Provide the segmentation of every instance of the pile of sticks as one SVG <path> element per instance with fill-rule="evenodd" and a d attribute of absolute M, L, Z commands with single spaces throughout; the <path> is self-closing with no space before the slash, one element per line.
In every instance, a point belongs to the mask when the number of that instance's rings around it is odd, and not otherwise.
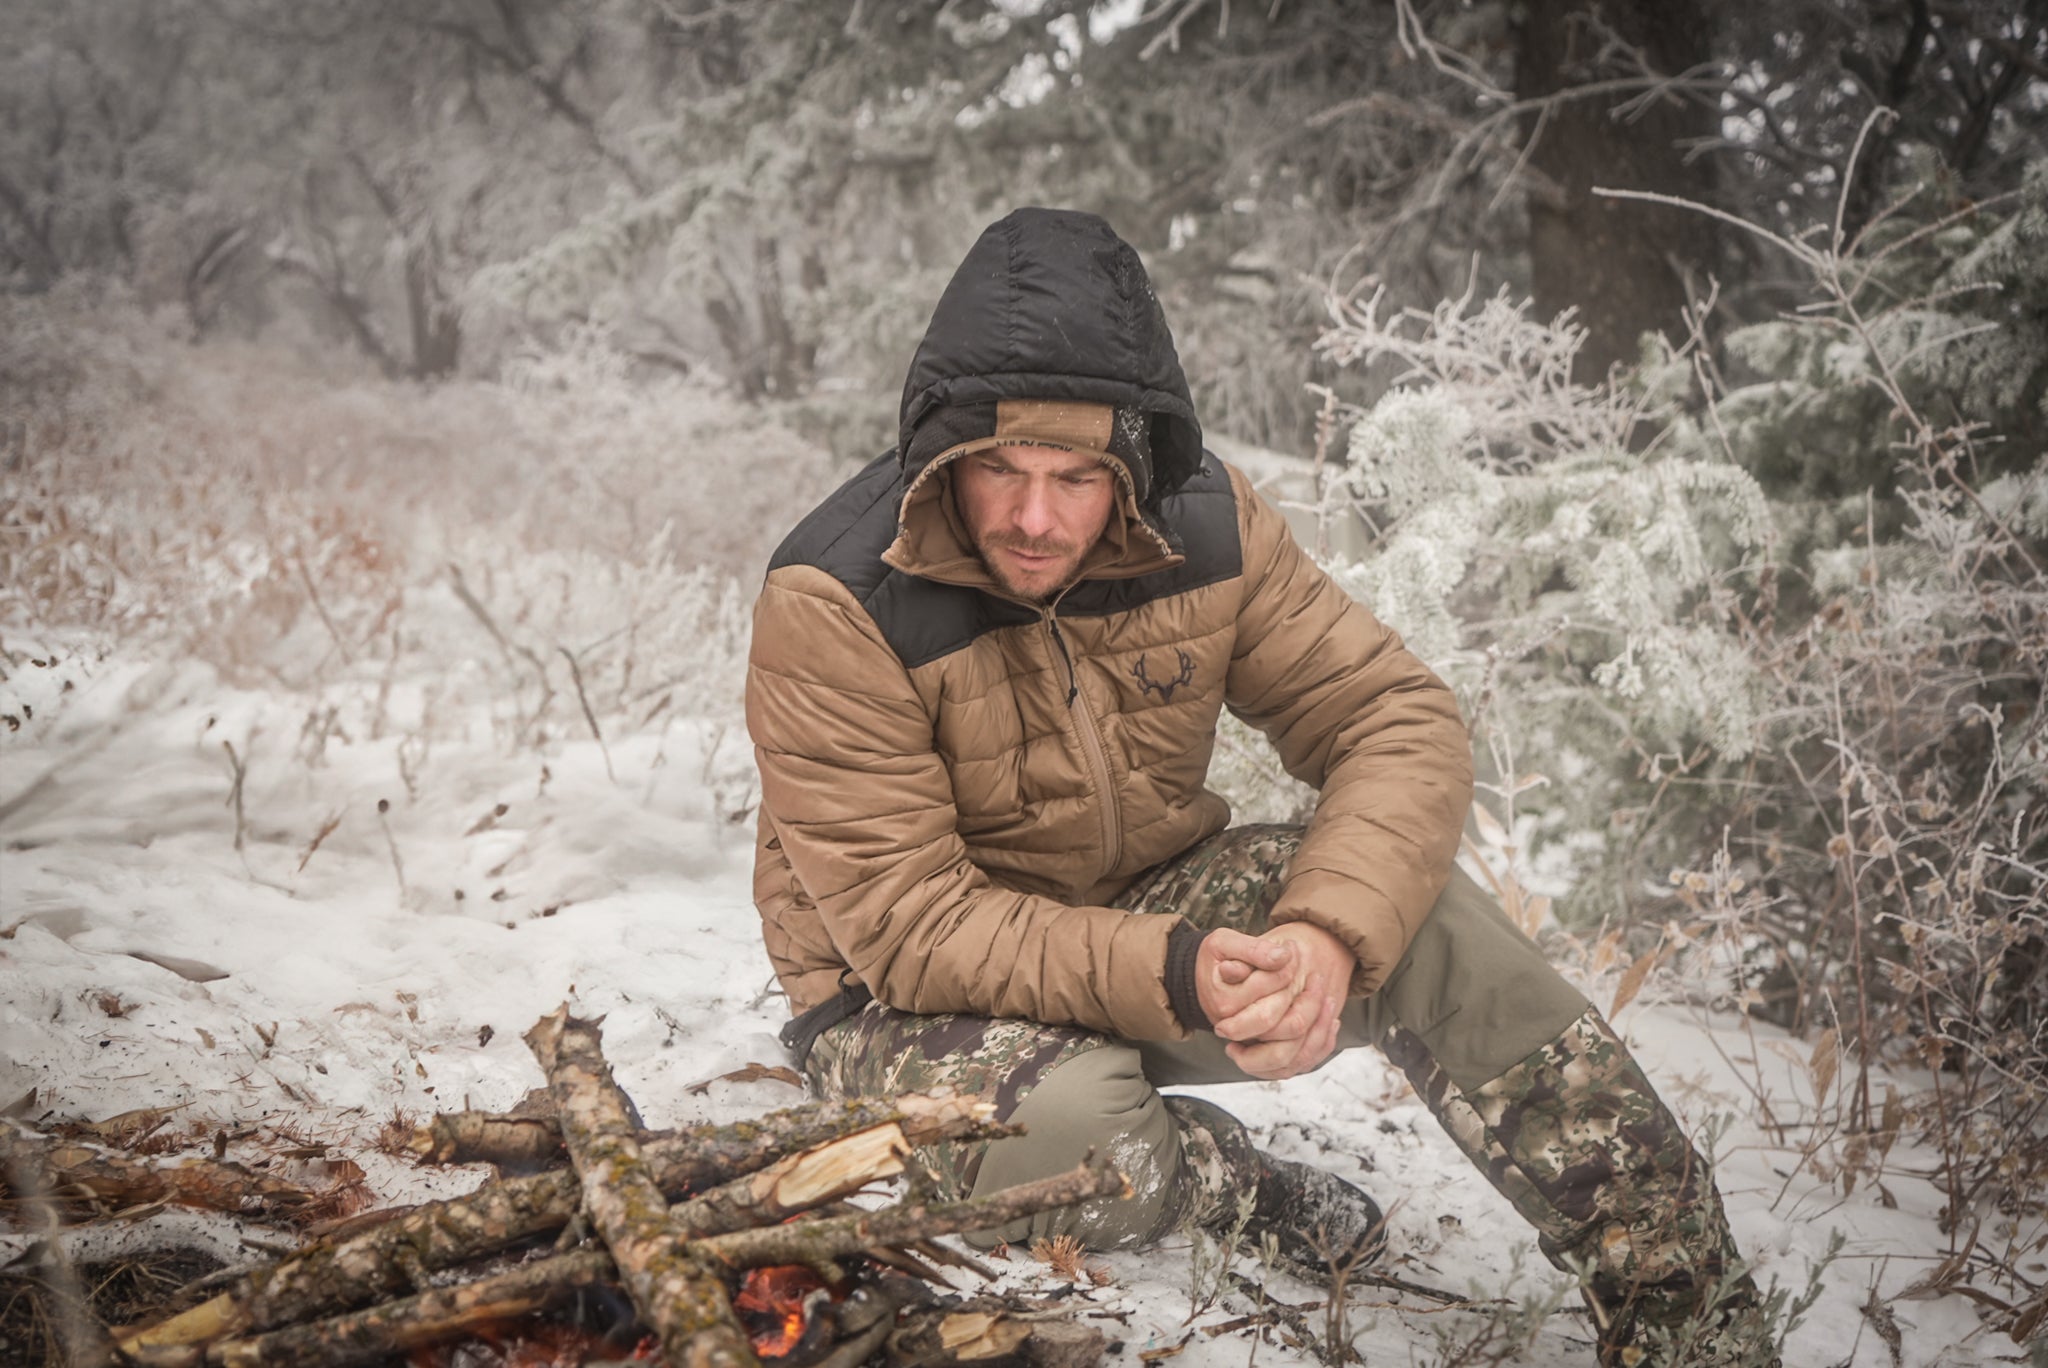
<path fill-rule="evenodd" d="M 1035 1212 L 1128 1192 L 1122 1175 L 1100 1158 L 1055 1177 L 969 1201 L 936 1204 L 914 1177 L 897 1205 L 865 1212 L 843 1201 L 872 1183 L 903 1175 L 912 1148 L 1012 1135 L 982 1099 L 918 1095 L 806 1105 L 743 1124 L 658 1133 L 638 1128 L 602 1054 L 598 1023 L 572 1018 L 565 1007 L 539 1021 L 526 1038 L 548 1078 L 555 1118 L 448 1118 L 422 1129 L 415 1147 L 424 1157 L 453 1158 L 464 1133 L 517 1134 L 536 1156 L 565 1149 L 570 1166 L 492 1182 L 465 1196 L 425 1205 L 307 1246 L 274 1264 L 240 1272 L 211 1299 L 158 1323 L 115 1332 L 113 1346 L 126 1361 L 155 1368 L 302 1368 L 373 1361 L 547 1308 L 596 1285 L 622 1288 L 668 1364 L 691 1368 L 756 1368 L 760 1361 L 732 1306 L 733 1281 L 746 1270 L 796 1264 L 842 1295 L 854 1286 L 845 1262 L 858 1256 L 930 1275 L 928 1258 L 965 1263 L 928 1242 L 938 1236 L 995 1227 Z M 1009 1356 L 1035 1333 L 1030 1316 L 1005 1318 L 999 1305 L 942 1306 L 914 1324 L 896 1314 L 915 1298 L 842 1299 L 832 1342 L 816 1362 L 852 1368 L 889 1343 L 895 1363 L 952 1363 Z M 557 1233 L 552 1247 L 513 1263 L 503 1252 Z M 1071 1335 L 1037 1361 L 1076 1362 Z M 496 1264 L 471 1277 L 451 1273 L 495 1257 Z"/>

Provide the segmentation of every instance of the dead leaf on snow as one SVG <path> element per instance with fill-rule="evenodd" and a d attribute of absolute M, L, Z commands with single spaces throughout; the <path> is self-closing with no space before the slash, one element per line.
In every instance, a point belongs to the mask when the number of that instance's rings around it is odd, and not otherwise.
<path fill-rule="evenodd" d="M 749 1062 L 740 1068 L 689 1086 L 687 1092 L 703 1096 L 714 1082 L 752 1083 L 766 1079 L 785 1083 L 802 1089 L 806 1086 L 801 1076 L 787 1066 L 770 1066 L 755 1062 Z"/>
<path fill-rule="evenodd" d="M 1663 957 L 1660 949 L 1639 957 L 1625 973 L 1618 987 L 1607 1015 L 1611 1019 L 1633 1000 Z"/>

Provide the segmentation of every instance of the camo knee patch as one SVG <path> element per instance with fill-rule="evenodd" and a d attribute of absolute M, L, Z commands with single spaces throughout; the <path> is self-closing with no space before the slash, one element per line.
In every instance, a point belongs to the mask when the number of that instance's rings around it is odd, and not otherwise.
<path fill-rule="evenodd" d="M 1172 1205 L 1156 1234 L 1161 1235 L 1187 1223 L 1209 1229 L 1225 1228 L 1237 1219 L 1240 1203 L 1246 1193 L 1255 1193 L 1258 1182 L 1258 1155 L 1247 1128 L 1238 1119 L 1206 1100 L 1183 1096 L 1168 1096 L 1163 1101 L 1173 1117 L 1181 1146 L 1181 1200 Z"/>
<path fill-rule="evenodd" d="M 1102 1035 L 1075 1027 L 1050 1026 L 1022 1019 L 996 1019 L 963 1014 L 916 1015 L 870 1003 L 863 1011 L 819 1035 L 804 1068 L 815 1091 L 827 1098 L 875 1097 L 946 1089 L 993 1099 L 999 1118 L 1008 1118 L 1022 1100 L 1056 1067 L 1080 1054 L 1108 1043 Z M 941 1200 L 956 1200 L 970 1193 L 986 1143 L 948 1145 L 915 1151 L 918 1158 L 933 1173 Z"/>
<path fill-rule="evenodd" d="M 1224 927 L 1253 934 L 1263 927 L 1284 883 L 1287 866 L 1302 841 L 1303 828 L 1291 825 L 1265 824 L 1231 828 L 1195 846 L 1185 854 L 1159 866 L 1139 879 L 1114 905 L 1135 913 L 1178 913 L 1202 931 Z"/>

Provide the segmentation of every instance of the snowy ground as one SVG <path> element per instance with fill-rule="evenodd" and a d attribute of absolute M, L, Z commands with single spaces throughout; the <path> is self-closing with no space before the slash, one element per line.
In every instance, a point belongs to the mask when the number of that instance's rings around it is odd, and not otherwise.
<path fill-rule="evenodd" d="M 510 741 L 510 705 L 488 639 L 446 602 L 441 650 L 392 670 L 367 663 L 314 687 L 235 688 L 199 662 L 105 654 L 89 640 L 10 633 L 0 712 L 20 728 L 0 731 L 0 1106 L 28 1119 L 102 1118 L 138 1107 L 171 1107 L 195 1135 L 267 1121 L 354 1146 L 380 1201 L 414 1200 L 474 1181 L 473 1175 L 411 1171 L 366 1149 L 394 1114 L 511 1105 L 541 1080 L 520 1033 L 560 1002 L 604 1019 L 606 1049 L 650 1126 L 745 1117 L 798 1100 L 787 1084 L 711 1082 L 749 1062 L 781 1063 L 774 1032 L 785 1015 L 760 948 L 749 894 L 750 824 L 732 819 L 747 753 L 733 726 L 680 718 L 597 742 L 566 728 L 542 745 Z M 1950 1247 L 1934 1221 L 1941 1199 L 1904 1141 L 1889 1157 L 1882 1184 L 1821 1181 L 1796 1143 L 1759 1130 L 1746 1076 L 1771 1088 L 1780 1117 L 1801 1118 L 1806 1051 L 1654 999 L 1620 1018 L 1664 1092 L 1692 1124 L 1732 1113 L 1716 1145 L 1735 1230 L 1767 1279 L 1802 1288 L 1834 1235 L 1845 1242 L 1787 1353 L 1788 1365 L 1958 1365 L 2029 1361 L 1961 1296 L 1902 1296 Z M 1384 1060 L 1360 1051 L 1303 1080 L 1208 1091 L 1255 1125 L 1273 1148 L 1355 1177 L 1393 1208 L 1394 1274 L 1481 1297 L 1540 1298 L 1559 1290 L 1525 1226 L 1467 1166 Z M 1183 1343 L 1178 1368 L 1311 1363 L 1304 1353 L 1203 1330 L 1251 1309 L 1234 1293 L 1195 1309 L 1188 1249 L 1102 1257 L 1114 1281 L 1088 1294 L 1120 1318 L 1125 1356 Z M 1431 1364 L 1480 1330 L 1484 1316 L 1364 1289 L 1346 1313 L 1367 1364 Z M 1585 1320 L 1571 1309 L 1554 1315 L 1517 1364 L 1590 1364 Z M 1896 1361 L 1861 1308 L 1876 1295 L 1903 1336 Z M 150 1217 L 171 1238 L 224 1238 L 221 1223 Z M 998 1265 L 1007 1281 L 1053 1286 L 1053 1274 L 1021 1256 Z M 1274 1274 L 1273 1295 L 1301 1303 L 1322 1294 Z M 0 1235 L 0 1264 L 26 1242 Z"/>

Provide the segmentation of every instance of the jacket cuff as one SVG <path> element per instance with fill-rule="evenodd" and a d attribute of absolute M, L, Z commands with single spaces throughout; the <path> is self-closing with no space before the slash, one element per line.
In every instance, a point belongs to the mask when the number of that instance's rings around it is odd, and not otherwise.
<path fill-rule="evenodd" d="M 1209 1030 L 1213 1026 L 1200 1005 L 1196 974 L 1197 955 L 1208 933 L 1183 920 L 1169 934 L 1164 972 L 1164 983 L 1170 1004 L 1183 1027 L 1191 1031 Z"/>

